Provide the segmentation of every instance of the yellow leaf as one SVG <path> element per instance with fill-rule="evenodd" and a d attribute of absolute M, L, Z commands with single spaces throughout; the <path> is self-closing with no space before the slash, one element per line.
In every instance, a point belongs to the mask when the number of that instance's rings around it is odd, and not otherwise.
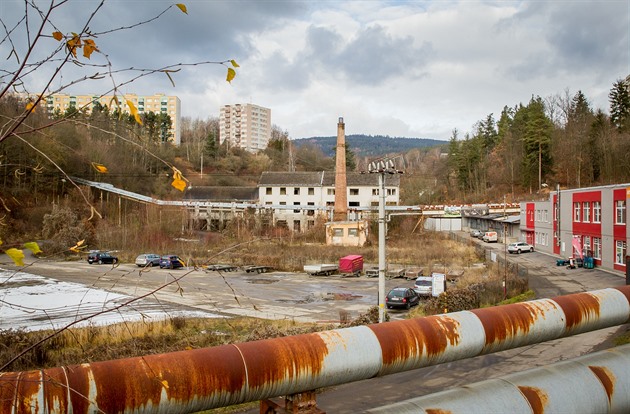
<path fill-rule="evenodd" d="M 95 51 L 99 51 L 95 43 L 92 39 L 86 39 L 84 42 L 83 52 L 83 56 L 87 58 L 88 59 L 90 59 L 90 55 Z"/>
<path fill-rule="evenodd" d="M 42 252 L 37 242 L 26 242 L 25 244 L 24 242 L 24 247 L 29 250 L 34 254 L 38 254 Z"/>
<path fill-rule="evenodd" d="M 107 167 L 101 164 L 94 162 L 91 163 L 91 164 L 96 171 L 100 173 L 108 173 L 108 171 Z"/>
<path fill-rule="evenodd" d="M 235 70 L 231 68 L 228 68 L 227 72 L 227 76 L 226 81 L 230 83 L 235 78 L 236 74 Z"/>
<path fill-rule="evenodd" d="M 179 3 L 175 5 L 180 9 L 180 10 L 186 14 L 188 14 L 187 12 L 187 8 L 186 8 L 185 4 Z"/>
<path fill-rule="evenodd" d="M 137 109 L 134 104 L 130 100 L 126 100 L 126 102 L 129 108 L 131 113 L 134 117 L 136 122 L 141 125 L 143 125 L 140 115 Z"/>
<path fill-rule="evenodd" d="M 23 266 L 25 265 L 23 260 L 24 258 L 24 254 L 22 251 L 15 248 L 11 248 L 5 251 L 5 253 L 12 259 L 15 264 L 19 266 Z"/>
<path fill-rule="evenodd" d="M 231 60 L 230 62 L 234 68 L 236 68 L 240 67 L 235 60 Z"/>
<path fill-rule="evenodd" d="M 1 239 L 0 240 L 0 245 L 2 245 L 2 243 L 3 243 Z"/>
<path fill-rule="evenodd" d="M 168 389 L 169 388 L 167 380 L 162 380 L 161 382 L 164 387 L 164 388 Z"/>
<path fill-rule="evenodd" d="M 66 44 L 69 51 L 76 59 L 77 56 L 76 49 L 81 47 L 82 43 L 80 38 L 78 34 L 74 33 L 73 32 L 73 37 L 69 40 L 68 40 Z"/>
<path fill-rule="evenodd" d="M 186 189 L 187 185 L 185 181 L 181 179 L 175 178 L 171 184 L 172 186 L 182 192 Z"/>
<path fill-rule="evenodd" d="M 81 246 L 85 243 L 85 239 L 81 240 L 76 243 L 76 246 Z"/>
<path fill-rule="evenodd" d="M 35 106 L 33 102 L 28 102 L 26 105 L 26 111 L 33 112 L 35 111 Z"/>
<path fill-rule="evenodd" d="M 61 32 L 57 31 L 56 31 L 52 33 L 53 38 L 58 41 L 61 41 L 63 38 L 63 34 Z"/>

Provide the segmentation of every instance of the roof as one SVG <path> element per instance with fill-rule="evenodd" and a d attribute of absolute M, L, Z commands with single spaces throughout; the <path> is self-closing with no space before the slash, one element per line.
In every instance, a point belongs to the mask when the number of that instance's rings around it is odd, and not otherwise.
<path fill-rule="evenodd" d="M 206 200 L 220 202 L 247 201 L 252 202 L 258 200 L 258 187 L 240 187 L 200 186 L 198 187 L 193 187 L 185 192 L 184 199 L 191 200 Z"/>
<path fill-rule="evenodd" d="M 306 186 L 321 186 L 322 181 L 323 171 L 317 172 L 297 172 L 275 171 L 266 171 L 261 174 L 258 186 L 277 185 Z"/>
<path fill-rule="evenodd" d="M 280 172 L 275 171 L 271 172 L 262 172 L 258 186 L 286 185 L 287 186 L 308 186 L 317 187 L 321 186 L 330 187 L 335 186 L 336 176 L 334 171 L 306 172 Z M 379 184 L 378 174 L 364 174 L 353 172 L 346 172 L 346 179 L 347 186 L 362 186 L 377 187 Z M 400 186 L 400 176 L 397 174 L 386 175 L 385 186 Z"/>

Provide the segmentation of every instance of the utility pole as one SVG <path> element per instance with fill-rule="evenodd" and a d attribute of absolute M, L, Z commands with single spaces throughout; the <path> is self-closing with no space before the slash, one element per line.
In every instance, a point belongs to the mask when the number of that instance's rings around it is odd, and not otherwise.
<path fill-rule="evenodd" d="M 503 227 L 504 243 L 504 261 L 505 263 L 503 289 L 504 291 L 504 299 L 507 299 L 507 282 L 508 264 L 507 259 L 508 255 L 507 248 L 507 224 L 506 217 L 507 219 L 506 210 L 506 196 L 504 195 Z"/>
<path fill-rule="evenodd" d="M 379 215 L 378 219 L 379 227 L 379 236 L 378 253 L 379 261 L 378 270 L 379 268 L 378 293 L 379 323 L 385 322 L 385 298 L 386 254 L 385 250 L 386 246 L 386 220 L 385 207 L 386 201 L 385 178 L 385 174 L 401 174 L 402 172 L 395 169 L 393 160 L 385 160 L 371 162 L 368 166 L 368 173 L 379 173 Z"/>

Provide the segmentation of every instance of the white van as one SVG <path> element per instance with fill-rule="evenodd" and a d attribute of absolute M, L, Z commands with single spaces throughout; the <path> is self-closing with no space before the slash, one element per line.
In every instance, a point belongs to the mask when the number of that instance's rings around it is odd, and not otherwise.
<path fill-rule="evenodd" d="M 486 242 L 490 243 L 491 242 L 498 242 L 498 236 L 497 232 L 496 232 L 490 231 L 492 232 L 485 232 L 485 233 L 482 238 L 483 241 Z"/>

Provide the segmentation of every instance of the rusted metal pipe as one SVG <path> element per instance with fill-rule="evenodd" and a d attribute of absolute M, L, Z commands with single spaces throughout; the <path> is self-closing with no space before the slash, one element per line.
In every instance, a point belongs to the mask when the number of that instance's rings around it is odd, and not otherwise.
<path fill-rule="evenodd" d="M 630 344 L 619 347 L 533 369 L 432 394 L 403 401 L 369 410 L 370 413 L 424 414 L 429 413 L 472 414 L 503 413 L 525 414 L 606 413 L 630 413 Z"/>
<path fill-rule="evenodd" d="M 392 322 L 194 350 L 24 372 L 0 373 L 0 413 L 185 413 L 293 394 L 495 352 L 622 324 L 630 321 L 630 286 L 613 288 L 521 303 Z"/>

